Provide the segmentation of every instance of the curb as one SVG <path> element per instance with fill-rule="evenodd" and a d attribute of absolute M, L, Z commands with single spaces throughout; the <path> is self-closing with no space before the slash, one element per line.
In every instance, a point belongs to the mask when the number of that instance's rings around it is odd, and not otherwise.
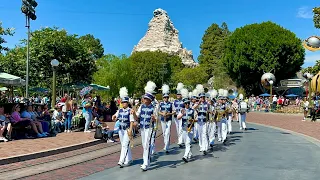
<path fill-rule="evenodd" d="M 264 126 L 265 127 L 274 129 L 290 133 L 295 135 L 300 136 L 304 138 L 310 142 L 318 146 L 319 148 L 320 146 L 320 140 L 317 139 L 313 137 L 297 132 L 291 130 L 285 129 L 279 127 L 273 126 L 257 123 L 251 122 L 247 122 L 247 123 L 260 126 Z"/>
<path fill-rule="evenodd" d="M 70 151 L 72 151 L 87 147 L 96 145 L 105 142 L 99 139 L 93 139 L 95 140 L 88 141 L 83 143 L 75 144 L 58 148 L 51 149 L 34 153 L 30 153 L 16 156 L 13 156 L 5 158 L 0 159 L 0 165 L 4 165 L 8 164 L 15 163 L 23 161 L 45 157 L 62 153 Z"/>

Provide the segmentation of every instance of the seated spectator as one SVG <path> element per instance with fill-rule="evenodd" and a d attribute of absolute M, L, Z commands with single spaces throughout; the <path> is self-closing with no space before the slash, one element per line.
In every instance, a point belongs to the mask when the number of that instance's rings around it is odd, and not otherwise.
<path fill-rule="evenodd" d="M 12 128 L 10 123 L 8 123 L 8 120 L 4 114 L 4 108 L 1 104 L 0 107 L 0 141 L 8 142 L 6 141 L 11 140 L 11 134 Z M 8 134 L 7 132 L 7 138 L 4 137 L 4 132 L 7 127 Z"/>
<path fill-rule="evenodd" d="M 53 112 L 52 117 L 52 118 L 54 129 L 54 131 L 59 133 L 63 131 L 60 130 L 64 128 L 64 122 L 62 112 L 62 108 L 63 107 L 59 106 L 58 107 L 57 106 Z"/>
<path fill-rule="evenodd" d="M 32 119 L 26 118 L 21 118 L 19 111 L 20 111 L 20 107 L 19 104 L 17 104 L 13 106 L 12 111 L 11 118 L 11 122 L 13 127 L 26 127 L 30 125 L 31 126 L 33 131 L 37 134 L 37 137 L 46 137 L 46 135 L 41 131 L 37 129 L 37 127 L 35 123 L 30 120 Z"/>
<path fill-rule="evenodd" d="M 43 134 L 48 135 L 50 134 L 48 133 L 49 127 L 49 123 L 41 120 L 38 120 L 34 113 L 33 114 L 33 109 L 32 105 L 28 105 L 26 109 L 22 111 L 21 116 L 23 118 L 27 118 L 31 120 L 38 128 L 40 132 L 43 132 Z M 45 128 L 46 130 L 46 131 L 44 130 Z"/>
<path fill-rule="evenodd" d="M 120 124 L 119 120 L 117 121 L 116 122 L 113 130 L 110 130 L 108 126 L 107 127 L 106 123 L 101 123 L 103 124 L 102 126 L 104 137 L 107 141 L 107 142 L 111 143 L 110 142 L 112 143 L 115 142 L 114 137 L 113 139 L 114 134 L 118 134 Z"/>

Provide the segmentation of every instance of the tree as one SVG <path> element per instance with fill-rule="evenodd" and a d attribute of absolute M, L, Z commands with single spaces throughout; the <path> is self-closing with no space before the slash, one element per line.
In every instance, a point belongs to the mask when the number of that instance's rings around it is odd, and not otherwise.
<path fill-rule="evenodd" d="M 301 66 L 304 62 L 305 51 L 299 38 L 292 32 L 283 28 L 276 24 L 271 22 L 262 22 L 264 23 L 247 25 L 236 29 L 226 42 L 226 48 L 223 60 L 224 64 L 226 65 L 227 71 L 231 78 L 236 82 L 238 86 L 242 85 L 246 91 L 260 93 L 259 87 L 260 83 L 260 79 L 263 73 L 271 71 L 275 73 L 276 78 L 279 80 L 293 77 L 297 71 L 299 71 Z"/>
<path fill-rule="evenodd" d="M 302 73 L 307 73 L 307 72 L 312 74 L 315 75 L 319 73 L 320 69 L 320 60 L 317 60 L 315 65 L 313 67 L 309 67 L 302 69 Z"/>
<path fill-rule="evenodd" d="M 30 85 L 35 86 L 51 87 L 49 82 L 51 82 L 52 72 L 52 68 L 50 63 L 52 59 L 56 59 L 61 63 L 57 69 L 57 84 L 62 84 L 66 82 L 64 80 L 69 73 L 70 82 L 80 82 L 91 83 L 93 74 L 95 72 L 96 68 L 94 56 L 91 51 L 90 53 L 85 45 L 86 41 L 80 41 L 76 34 L 68 34 L 66 30 L 60 30 L 55 27 L 53 28 L 45 28 L 32 32 L 30 42 Z"/>
<path fill-rule="evenodd" d="M 26 72 L 26 49 L 25 47 L 17 46 L 16 47 L 10 50 L 6 53 L 6 55 L 1 58 L 0 59 L 0 66 L 1 66 L 3 71 L 14 75 L 20 77 L 25 78 Z"/>
<path fill-rule="evenodd" d="M 127 87 L 130 94 L 134 93 L 134 82 L 135 78 L 132 75 L 133 68 L 130 67 L 130 63 L 128 58 L 125 55 L 117 56 L 110 54 L 106 54 L 108 55 L 105 55 L 101 58 L 97 60 L 97 65 L 98 71 L 95 72 L 93 76 L 94 82 L 94 83 L 105 86 L 110 86 L 110 90 L 109 94 L 112 96 L 118 96 L 119 94 L 119 89 L 122 87 Z M 106 96 L 105 92 L 102 96 Z"/>
<path fill-rule="evenodd" d="M 100 58 L 104 55 L 104 50 L 103 46 L 100 41 L 100 40 L 95 38 L 93 35 L 89 34 L 82 36 L 79 38 L 81 45 L 82 43 L 87 50 L 87 53 L 92 54 L 93 58 L 96 60 Z"/>
<path fill-rule="evenodd" d="M 313 10 L 314 15 L 313 18 L 314 24 L 316 28 L 320 28 L 320 7 L 315 7 Z"/>
<path fill-rule="evenodd" d="M 200 46 L 200 54 L 198 59 L 200 64 L 207 69 L 206 70 L 206 71 L 210 77 L 219 74 L 218 70 L 214 73 L 215 69 L 222 69 L 219 66 L 224 64 L 219 63 L 221 60 L 223 56 L 225 47 L 225 40 L 229 37 L 230 33 L 230 32 L 227 25 L 224 21 L 220 27 L 218 24 L 212 24 L 205 32 L 203 36 L 201 45 Z"/>
<path fill-rule="evenodd" d="M 6 51 L 10 50 L 6 47 L 2 46 L 3 43 L 6 43 L 5 39 L 2 37 L 8 35 L 12 36 L 13 34 L 13 28 L 3 28 L 2 26 L 2 22 L 0 22 L 0 54 L 2 51 Z"/>
<path fill-rule="evenodd" d="M 180 57 L 174 55 L 170 55 L 164 52 L 158 51 L 150 52 L 152 51 L 144 51 L 142 52 L 136 52 L 132 54 L 129 58 L 131 66 L 134 71 L 132 75 L 135 79 L 135 90 L 142 93 L 146 83 L 150 80 L 156 83 L 158 89 L 162 88 L 162 82 L 169 84 L 173 82 L 174 74 L 182 70 L 183 69 L 183 65 Z M 165 69 L 166 73 L 163 73 Z"/>
<path fill-rule="evenodd" d="M 201 65 L 194 68 L 185 68 L 178 72 L 174 74 L 173 79 L 175 84 L 176 84 L 183 81 L 184 85 L 194 87 L 198 84 L 202 84 L 207 83 L 207 81 L 209 77 L 205 70 L 203 66 L 202 67 Z"/>

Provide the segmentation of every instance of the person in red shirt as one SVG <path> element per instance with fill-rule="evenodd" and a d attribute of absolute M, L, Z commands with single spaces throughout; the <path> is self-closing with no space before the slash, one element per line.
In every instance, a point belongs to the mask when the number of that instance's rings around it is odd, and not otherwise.
<path fill-rule="evenodd" d="M 61 102 L 65 103 L 67 100 L 68 96 L 67 92 L 62 99 L 61 97 L 60 103 Z"/>

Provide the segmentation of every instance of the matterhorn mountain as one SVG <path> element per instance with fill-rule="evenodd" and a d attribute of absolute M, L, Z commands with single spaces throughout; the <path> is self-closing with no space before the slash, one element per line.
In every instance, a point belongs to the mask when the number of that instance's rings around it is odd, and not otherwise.
<path fill-rule="evenodd" d="M 193 58 L 192 51 L 185 49 L 179 39 L 178 35 L 179 31 L 175 28 L 166 11 L 162 9 L 156 9 L 153 13 L 153 17 L 149 23 L 149 27 L 145 35 L 134 48 L 132 52 L 151 51 L 155 51 L 159 50 L 166 53 L 174 55 L 178 55 L 182 60 L 183 64 L 188 67 L 194 67 L 198 65 Z"/>

